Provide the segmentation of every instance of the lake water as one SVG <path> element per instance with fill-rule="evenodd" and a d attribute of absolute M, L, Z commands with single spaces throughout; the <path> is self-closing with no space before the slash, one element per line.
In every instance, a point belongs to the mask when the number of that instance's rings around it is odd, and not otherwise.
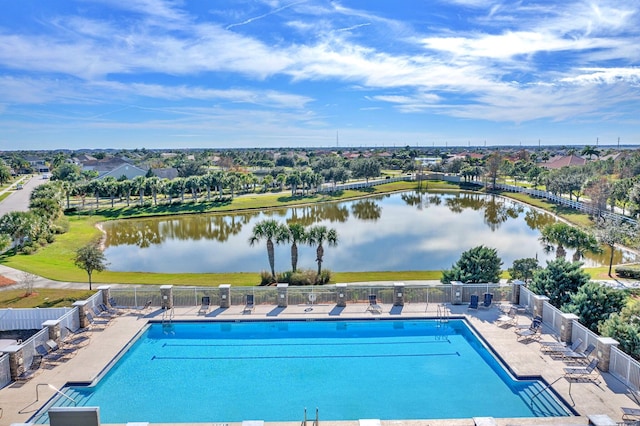
<path fill-rule="evenodd" d="M 251 247 L 248 242 L 255 224 L 265 219 L 275 219 L 283 223 L 298 222 L 306 226 L 321 225 L 336 229 L 339 239 L 337 247 L 325 247 L 323 267 L 337 272 L 348 271 L 434 270 L 447 269 L 458 260 L 462 252 L 481 244 L 496 249 L 505 269 L 512 265 L 513 260 L 528 257 L 537 257 L 542 266 L 556 255 L 545 253 L 539 241 L 540 229 L 555 220 L 551 215 L 498 196 L 472 193 L 443 194 L 404 192 L 339 203 L 330 203 L 265 211 L 223 215 L 205 214 L 105 222 L 105 253 L 110 270 L 167 273 L 256 272 L 269 270 L 265 241 Z M 317 269 L 315 247 L 299 246 L 298 269 Z M 291 270 L 289 245 L 276 246 L 275 254 L 276 272 Z M 608 264 L 609 256 L 606 251 L 601 255 L 584 259 L 587 265 Z M 614 263 L 631 260 L 631 255 L 615 252 Z"/>

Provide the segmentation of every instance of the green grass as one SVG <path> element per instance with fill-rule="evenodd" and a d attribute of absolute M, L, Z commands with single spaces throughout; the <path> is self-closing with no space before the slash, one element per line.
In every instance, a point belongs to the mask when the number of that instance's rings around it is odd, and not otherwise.
<path fill-rule="evenodd" d="M 548 200 L 534 197 L 521 193 L 515 193 L 505 192 L 500 194 L 502 195 L 550 212 L 582 228 L 590 228 L 594 225 L 588 215 L 572 208 L 560 206 L 549 201 Z"/>
<path fill-rule="evenodd" d="M 0 308 L 29 308 L 38 307 L 42 308 L 59 307 L 71 307 L 74 302 L 78 300 L 84 300 L 96 293 L 85 290 L 51 289 L 37 289 L 35 293 L 26 296 L 24 289 L 12 289 L 0 292 Z"/>

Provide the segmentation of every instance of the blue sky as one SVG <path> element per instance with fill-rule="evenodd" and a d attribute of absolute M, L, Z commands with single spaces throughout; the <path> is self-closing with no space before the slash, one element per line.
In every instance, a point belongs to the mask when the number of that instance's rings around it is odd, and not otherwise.
<path fill-rule="evenodd" d="M 273 147 L 336 146 L 337 133 L 340 147 L 379 146 L 427 146 L 538 145 L 617 144 L 640 144 L 640 4 L 635 0 L 550 1 L 436 0 L 217 0 L 213 1 L 113 0 L 24 0 L 4 2 L 0 22 L 0 149 L 226 147 Z"/>

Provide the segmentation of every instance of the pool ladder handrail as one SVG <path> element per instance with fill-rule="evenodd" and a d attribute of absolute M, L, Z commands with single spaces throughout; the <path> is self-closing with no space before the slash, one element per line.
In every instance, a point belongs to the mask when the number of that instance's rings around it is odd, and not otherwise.
<path fill-rule="evenodd" d="M 312 424 L 312 426 L 318 426 L 319 424 L 319 410 L 316 406 L 316 412 L 315 419 Z M 307 409 L 305 406 L 304 411 L 304 418 L 301 424 L 301 426 L 307 426 Z"/>
<path fill-rule="evenodd" d="M 438 325 L 445 323 L 447 323 L 449 319 L 449 315 L 448 310 L 445 304 L 443 303 L 437 305 L 437 313 Z"/>
<path fill-rule="evenodd" d="M 163 324 L 167 323 L 171 324 L 172 320 L 174 317 L 175 312 L 173 307 L 169 308 L 165 308 L 163 311 L 162 322 Z"/>

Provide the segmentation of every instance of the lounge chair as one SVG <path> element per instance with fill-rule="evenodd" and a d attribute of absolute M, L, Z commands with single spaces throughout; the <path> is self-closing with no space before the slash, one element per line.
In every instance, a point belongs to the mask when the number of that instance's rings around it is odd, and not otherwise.
<path fill-rule="evenodd" d="M 70 329 L 70 328 L 65 326 L 67 334 L 63 342 L 66 345 L 72 345 L 77 347 L 82 343 L 86 342 L 89 338 L 89 328 L 81 328 L 75 331 Z"/>
<path fill-rule="evenodd" d="M 479 296 L 474 294 L 470 296 L 470 302 L 468 306 L 468 309 L 478 309 L 479 300 Z"/>
<path fill-rule="evenodd" d="M 250 294 L 247 294 L 245 298 L 245 306 L 242 313 L 250 313 L 254 311 L 255 307 L 254 299 L 254 295 Z"/>
<path fill-rule="evenodd" d="M 51 351 L 48 346 L 42 344 L 35 347 L 36 351 L 43 361 L 50 363 L 56 363 L 62 361 L 65 355 L 67 354 L 59 353 L 56 351 Z"/>
<path fill-rule="evenodd" d="M 496 319 L 496 324 L 501 327 L 506 328 L 517 325 L 517 309 L 513 306 L 507 311 L 509 312 L 504 313 Z"/>
<path fill-rule="evenodd" d="M 564 377 L 568 379 L 581 380 L 593 380 L 597 379 L 597 372 L 598 374 L 597 366 L 599 362 L 599 358 L 593 358 L 590 363 L 586 367 L 564 368 Z M 596 375 L 593 374 L 595 371 Z"/>
<path fill-rule="evenodd" d="M 579 362 L 587 360 L 596 347 L 592 344 L 589 344 L 584 351 L 569 351 L 561 352 L 560 354 L 565 362 L 569 361 L 570 362 Z"/>
<path fill-rule="evenodd" d="M 578 338 L 570 345 L 564 342 L 556 342 L 558 341 L 550 342 L 540 342 L 541 347 L 539 348 L 543 352 L 552 354 L 556 353 L 560 353 L 570 351 L 576 351 L 582 345 L 583 341 L 581 338 Z"/>
<path fill-rule="evenodd" d="M 369 303 L 367 307 L 366 312 L 369 312 L 381 314 L 382 312 L 382 308 L 377 302 L 377 296 L 374 294 L 368 296 Z"/>
<path fill-rule="evenodd" d="M 48 411 L 50 426 L 67 426 L 72 425 L 95 426 L 100 426 L 101 422 L 100 421 L 99 407 L 51 407 Z"/>
<path fill-rule="evenodd" d="M 535 318 L 529 327 L 525 329 L 516 329 L 517 340 L 522 342 L 525 341 L 537 340 L 539 338 L 542 324 L 542 321 Z"/>
<path fill-rule="evenodd" d="M 198 312 L 198 314 L 204 314 L 208 313 L 210 306 L 210 297 L 208 296 L 203 296 L 201 300 L 201 306 Z"/>
<path fill-rule="evenodd" d="M 479 306 L 482 308 L 489 308 L 492 306 L 493 294 L 491 293 L 485 293 L 483 296 L 483 303 Z"/>
<path fill-rule="evenodd" d="M 623 412 L 622 420 L 625 421 L 636 421 L 640 419 L 640 408 L 636 408 L 620 407 Z"/>
<path fill-rule="evenodd" d="M 93 328 L 94 327 L 102 328 L 105 326 L 109 324 L 109 320 L 104 320 L 95 319 L 91 313 L 87 312 L 86 317 Z"/>

